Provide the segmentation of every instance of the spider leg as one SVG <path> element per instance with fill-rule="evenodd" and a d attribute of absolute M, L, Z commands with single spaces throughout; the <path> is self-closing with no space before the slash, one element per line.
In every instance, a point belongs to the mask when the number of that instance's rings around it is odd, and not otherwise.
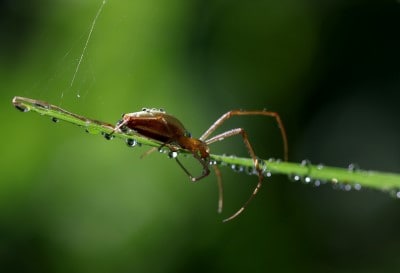
<path fill-rule="evenodd" d="M 121 127 L 125 126 L 128 121 L 129 120 L 124 120 L 118 124 L 113 128 L 112 132 L 107 135 L 111 137 L 116 131 L 121 129 Z"/>
<path fill-rule="evenodd" d="M 208 164 L 208 160 L 206 161 L 194 153 L 193 152 L 193 156 L 202 164 L 203 168 L 203 174 L 198 177 L 196 177 L 192 176 L 190 172 L 184 166 L 179 160 L 178 158 L 175 158 L 178 164 L 189 177 L 192 182 L 196 182 L 205 177 L 209 175 L 210 172 Z M 221 213 L 223 208 L 223 187 L 221 173 L 217 165 L 213 165 L 213 168 L 216 174 L 217 178 L 218 191 L 219 195 L 218 200 L 218 207 L 217 209 L 218 213 Z"/>
<path fill-rule="evenodd" d="M 218 213 L 221 213 L 223 208 L 223 188 L 221 172 L 217 165 L 213 165 L 214 170 L 217 177 L 217 182 L 219 195 L 218 204 Z"/>
<path fill-rule="evenodd" d="M 266 116 L 275 118 L 276 121 L 280 130 L 283 142 L 284 160 L 287 161 L 288 159 L 288 146 L 286 132 L 284 126 L 280 117 L 278 113 L 277 112 L 265 111 L 247 111 L 237 110 L 233 110 L 228 112 L 223 115 L 212 124 L 209 128 L 199 139 L 203 141 L 204 141 L 219 127 L 227 120 L 231 118 L 233 116 L 247 116 L 251 115 L 262 116 Z"/>
<path fill-rule="evenodd" d="M 156 150 L 160 148 L 154 147 L 153 147 L 151 148 L 145 152 L 140 156 L 140 159 L 142 159 L 152 153 L 156 151 L 158 151 Z"/>
<path fill-rule="evenodd" d="M 201 175 L 197 177 L 194 177 L 180 161 L 177 156 L 173 156 L 178 164 L 182 169 L 189 177 L 192 182 L 195 182 L 209 175 L 210 172 L 209 167 L 209 158 L 201 158 L 199 154 L 195 152 L 192 152 L 194 158 L 199 161 L 203 168 L 203 171 Z M 157 149 L 161 149 L 165 146 L 169 148 L 171 152 L 177 152 L 179 151 L 179 147 L 173 145 L 173 144 L 168 143 L 164 143 Z M 151 148 L 151 149 L 141 156 L 146 156 L 146 155 L 155 151 L 155 148 Z"/>
<path fill-rule="evenodd" d="M 203 168 L 203 171 L 201 175 L 197 177 L 192 176 L 190 172 L 184 166 L 179 160 L 177 157 L 175 159 L 178 164 L 189 177 L 192 182 L 196 182 L 209 175 L 210 172 L 208 164 L 209 164 L 209 160 L 203 159 L 196 153 L 194 152 L 193 154 L 194 158 L 198 160 L 201 164 Z"/>
<path fill-rule="evenodd" d="M 251 145 L 248 139 L 248 136 L 245 130 L 241 128 L 237 128 L 222 133 L 207 140 L 206 141 L 207 145 L 218 141 L 222 141 L 223 139 L 237 135 L 241 135 L 244 143 L 250 155 L 253 160 L 255 169 L 258 171 L 258 182 L 256 186 L 251 195 L 241 208 L 232 215 L 229 217 L 223 220 L 224 223 L 233 219 L 243 212 L 244 210 L 247 206 L 252 200 L 258 192 L 262 185 L 263 175 L 262 171 L 259 166 L 259 162 Z"/>

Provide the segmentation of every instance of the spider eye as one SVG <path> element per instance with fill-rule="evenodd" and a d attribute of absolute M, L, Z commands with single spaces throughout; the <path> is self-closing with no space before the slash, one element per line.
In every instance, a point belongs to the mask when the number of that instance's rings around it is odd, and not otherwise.
<path fill-rule="evenodd" d="M 148 109 L 146 108 L 142 108 L 142 111 L 148 111 Z"/>
<path fill-rule="evenodd" d="M 184 136 L 190 138 L 191 138 L 191 133 L 189 131 L 185 131 Z"/>

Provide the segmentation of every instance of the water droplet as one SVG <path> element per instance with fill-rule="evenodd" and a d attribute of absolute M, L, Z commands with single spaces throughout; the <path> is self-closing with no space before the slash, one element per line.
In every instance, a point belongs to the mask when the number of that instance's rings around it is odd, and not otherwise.
<path fill-rule="evenodd" d="M 271 177 L 272 175 L 273 174 L 269 171 L 267 171 L 265 175 L 267 177 Z"/>
<path fill-rule="evenodd" d="M 360 169 L 359 165 L 355 163 L 351 163 L 350 165 L 349 163 L 348 170 L 350 172 L 354 172 L 360 170 Z"/>
<path fill-rule="evenodd" d="M 313 185 L 316 187 L 319 187 L 321 185 L 321 181 L 319 180 L 315 180 Z"/>
<path fill-rule="evenodd" d="M 59 119 L 54 117 L 53 116 L 51 120 L 56 123 L 59 122 Z"/>
<path fill-rule="evenodd" d="M 391 196 L 397 199 L 400 199 L 400 189 L 396 188 L 395 189 L 391 189 L 389 192 L 390 196 Z"/>
<path fill-rule="evenodd" d="M 310 167 L 309 166 L 311 165 L 311 161 L 307 159 L 305 159 L 301 161 L 301 165 L 304 166 Z"/>
<path fill-rule="evenodd" d="M 105 139 L 110 140 L 112 140 L 114 137 L 115 136 L 107 133 L 102 133 Z"/>
<path fill-rule="evenodd" d="M 138 144 L 136 140 L 134 139 L 126 139 L 126 144 L 130 147 L 134 147 Z"/>
<path fill-rule="evenodd" d="M 308 176 L 307 176 L 303 178 L 303 182 L 307 184 L 308 184 L 313 181 L 312 180 L 309 176 Z"/>
<path fill-rule="evenodd" d="M 222 166 L 229 166 L 230 164 L 225 161 L 221 161 L 220 164 Z M 235 156 L 227 154 L 226 155 L 225 153 L 221 155 L 224 157 L 235 158 Z"/>
<path fill-rule="evenodd" d="M 253 175 L 257 174 L 256 169 L 255 170 L 254 166 L 248 166 L 246 169 L 246 173 L 249 175 Z"/>
<path fill-rule="evenodd" d="M 232 164 L 231 167 L 232 170 L 236 172 L 242 172 L 244 171 L 244 167 L 240 165 Z"/>
<path fill-rule="evenodd" d="M 333 187 L 333 188 L 338 190 L 347 191 L 351 191 L 353 187 L 352 186 L 352 185 L 348 183 L 343 183 L 337 182 L 331 186 Z"/>
<path fill-rule="evenodd" d="M 20 104 L 15 104 L 15 108 L 22 112 L 28 112 L 29 110 L 29 108 L 24 106 Z"/>
<path fill-rule="evenodd" d="M 289 176 L 289 179 L 294 182 L 298 182 L 301 181 L 301 176 L 299 175 L 293 174 Z"/>
<path fill-rule="evenodd" d="M 361 184 L 356 183 L 354 186 L 354 189 L 357 191 L 361 190 L 362 188 Z"/>
<path fill-rule="evenodd" d="M 350 184 L 345 184 L 344 183 L 343 188 L 345 191 L 349 191 L 353 188 L 352 187 Z"/>
<path fill-rule="evenodd" d="M 178 156 L 178 152 L 176 151 L 171 151 L 168 153 L 168 157 L 171 158 L 177 158 Z"/>

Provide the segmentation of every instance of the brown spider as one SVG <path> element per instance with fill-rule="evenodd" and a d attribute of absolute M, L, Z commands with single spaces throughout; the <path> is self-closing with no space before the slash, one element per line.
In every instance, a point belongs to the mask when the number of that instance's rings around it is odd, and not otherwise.
<path fill-rule="evenodd" d="M 258 174 L 258 182 L 252 194 L 240 209 L 231 216 L 224 220 L 224 222 L 231 220 L 236 217 L 242 212 L 257 193 L 262 184 L 263 176 L 263 172 L 259 165 L 259 161 L 249 141 L 246 131 L 242 128 L 236 128 L 221 133 L 213 137 L 208 138 L 211 134 L 227 120 L 233 116 L 244 116 L 253 115 L 274 117 L 280 129 L 283 141 L 284 156 L 284 160 L 287 161 L 288 155 L 288 150 L 287 139 L 284 127 L 278 113 L 267 111 L 251 111 L 233 110 L 226 113 L 213 123 L 205 133 L 198 139 L 193 138 L 178 119 L 168 114 L 163 109 L 151 109 L 143 108 L 142 111 L 132 113 L 124 114 L 110 135 L 118 130 L 125 131 L 129 129 L 149 138 L 156 140 L 162 143 L 161 148 L 165 146 L 169 148 L 171 152 L 170 154 L 189 177 L 192 182 L 197 181 L 209 175 L 210 157 L 209 145 L 214 143 L 236 135 L 241 135 L 245 145 L 254 163 L 254 167 Z M 186 168 L 182 164 L 177 157 L 179 149 L 183 149 L 191 153 L 195 159 L 199 161 L 202 166 L 202 174 L 197 177 L 192 176 Z M 223 192 L 221 174 L 217 165 L 213 164 L 212 165 L 216 173 L 219 191 L 218 211 L 222 212 L 223 196 Z M 155 150 L 151 148 L 145 155 Z"/>

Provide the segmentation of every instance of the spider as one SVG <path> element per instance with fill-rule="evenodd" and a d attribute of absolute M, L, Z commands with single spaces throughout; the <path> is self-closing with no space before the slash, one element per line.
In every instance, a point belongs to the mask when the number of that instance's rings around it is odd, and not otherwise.
<path fill-rule="evenodd" d="M 254 111 L 232 110 L 225 113 L 210 126 L 199 139 L 195 138 L 189 133 L 178 119 L 161 109 L 154 109 L 143 108 L 142 111 L 124 114 L 122 115 L 122 119 L 118 121 L 110 135 L 119 130 L 123 132 L 133 130 L 142 135 L 158 141 L 162 143 L 161 148 L 165 146 L 170 149 L 170 156 L 175 159 L 178 164 L 189 177 L 192 182 L 198 181 L 210 174 L 209 166 L 212 165 L 216 174 L 219 192 L 218 208 L 218 212 L 222 212 L 223 200 L 223 191 L 221 173 L 217 165 L 211 164 L 209 144 L 221 141 L 229 137 L 240 135 L 254 163 L 254 167 L 258 174 L 258 182 L 251 195 L 238 211 L 223 221 L 229 221 L 240 215 L 257 193 L 262 185 L 263 175 L 263 171 L 260 167 L 260 163 L 248 138 L 246 131 L 242 128 L 235 128 L 210 137 L 211 134 L 227 120 L 234 116 L 266 116 L 275 118 L 281 132 L 283 142 L 284 160 L 287 161 L 288 155 L 288 149 L 286 133 L 280 117 L 278 113 L 264 110 L 258 111 Z M 202 166 L 202 174 L 196 177 L 190 174 L 177 157 L 178 153 L 181 149 L 188 151 Z M 153 148 L 143 155 L 146 155 L 156 150 Z"/>

